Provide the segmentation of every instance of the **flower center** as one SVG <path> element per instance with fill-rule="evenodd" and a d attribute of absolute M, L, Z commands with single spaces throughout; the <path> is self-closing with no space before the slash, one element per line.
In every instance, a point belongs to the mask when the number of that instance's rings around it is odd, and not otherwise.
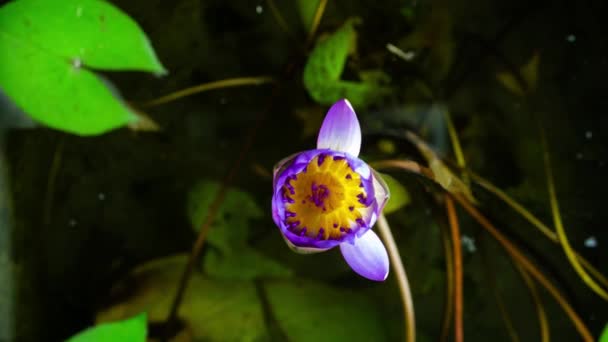
<path fill-rule="evenodd" d="M 339 239 L 352 232 L 354 227 L 365 225 L 361 210 L 365 210 L 369 206 L 366 193 L 361 182 L 360 176 L 353 170 L 344 157 L 320 154 L 311 160 L 304 170 L 287 178 L 282 189 L 282 196 L 285 203 L 285 215 L 283 219 L 289 230 L 301 236 L 306 236 L 320 240 Z"/>

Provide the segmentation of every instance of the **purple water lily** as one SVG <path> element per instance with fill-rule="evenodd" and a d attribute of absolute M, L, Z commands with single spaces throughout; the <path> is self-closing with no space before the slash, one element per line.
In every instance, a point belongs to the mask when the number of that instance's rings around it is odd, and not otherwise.
<path fill-rule="evenodd" d="M 388 188 L 377 172 L 358 157 L 361 145 L 361 131 L 357 117 L 349 101 L 344 99 L 334 104 L 329 110 L 324 120 L 318 136 L 317 149 L 301 152 L 287 158 L 278 163 L 274 170 L 272 207 L 273 218 L 288 245 L 295 251 L 301 253 L 311 253 L 324 251 L 339 245 L 345 260 L 353 270 L 362 276 L 375 281 L 382 281 L 386 279 L 389 269 L 388 255 L 383 244 L 376 234 L 371 230 L 389 197 Z"/>

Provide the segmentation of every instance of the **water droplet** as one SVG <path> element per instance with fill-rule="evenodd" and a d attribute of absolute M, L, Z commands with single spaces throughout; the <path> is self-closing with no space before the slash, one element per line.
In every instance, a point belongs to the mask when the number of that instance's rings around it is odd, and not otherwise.
<path fill-rule="evenodd" d="M 461 243 L 463 247 L 466 251 L 470 253 L 474 253 L 476 251 L 476 247 L 474 238 L 470 237 L 466 235 L 462 235 L 461 239 Z"/>
<path fill-rule="evenodd" d="M 585 138 L 589 140 L 592 139 L 593 135 L 592 131 L 586 131 L 585 134 Z"/>
<path fill-rule="evenodd" d="M 595 236 L 589 236 L 584 242 L 584 246 L 588 248 L 596 248 L 598 244 L 597 240 Z"/>
<path fill-rule="evenodd" d="M 574 43 L 576 40 L 576 36 L 573 34 L 568 34 L 566 37 L 566 41 L 570 43 Z"/>
<path fill-rule="evenodd" d="M 105 194 L 100 192 L 98 195 L 98 199 L 101 201 L 105 200 L 106 196 Z"/>
<path fill-rule="evenodd" d="M 68 225 L 71 227 L 75 227 L 78 223 L 76 219 L 73 218 L 68 221 Z"/>
<path fill-rule="evenodd" d="M 257 5 L 259 6 L 256 6 L 256 12 L 257 14 L 261 14 L 263 11 L 263 7 L 261 5 Z"/>

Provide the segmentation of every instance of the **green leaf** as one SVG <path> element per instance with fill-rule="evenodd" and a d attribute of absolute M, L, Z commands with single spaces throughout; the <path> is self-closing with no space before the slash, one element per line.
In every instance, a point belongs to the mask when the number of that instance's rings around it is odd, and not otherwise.
<path fill-rule="evenodd" d="M 229 254 L 233 252 L 233 246 L 239 247 L 246 242 L 249 235 L 249 220 L 262 217 L 263 213 L 253 198 L 247 193 L 234 188 L 229 188 L 211 226 L 207 240 L 209 244 L 215 247 L 223 253 Z M 188 214 L 193 228 L 195 232 L 199 231 L 213 201 L 220 188 L 220 183 L 209 180 L 203 180 L 195 185 L 189 194 L 188 207 Z"/>
<path fill-rule="evenodd" d="M 387 341 L 386 331 L 376 307 L 359 292 L 355 292 L 344 289 L 339 289 L 313 282 L 297 281 L 279 281 L 266 283 L 266 291 L 274 317 L 290 341 L 294 342 L 303 341 Z"/>
<path fill-rule="evenodd" d="M 195 270 L 193 274 L 179 310 L 180 319 L 184 322 L 184 331 L 179 332 L 180 336 L 188 336 L 190 341 L 269 341 L 270 330 L 277 326 L 282 336 L 293 342 L 305 341 L 387 341 L 386 328 L 378 307 L 373 301 L 365 297 L 362 290 L 356 291 L 329 286 L 316 282 L 293 279 L 258 282 L 258 286 L 251 280 L 226 280 L 210 279 Z M 116 298 L 123 298 L 123 302 L 114 304 L 98 313 L 97 322 L 117 320 L 144 310 L 148 313 L 149 322 L 154 323 L 164 321 L 171 304 L 175 287 L 187 262 L 186 254 L 150 262 L 137 268 L 131 275 L 114 286 Z"/>
<path fill-rule="evenodd" d="M 96 135 L 138 121 L 138 117 L 116 97 L 107 81 L 98 77 L 85 67 L 96 67 L 113 70 L 134 69 L 160 73 L 164 70 L 156 58 L 144 34 L 130 18 L 105 1 L 91 0 L 54 2 L 41 0 L 21 0 L 12 2 L 0 8 L 0 88 L 23 110 L 37 121 L 53 128 L 80 135 Z"/>
<path fill-rule="evenodd" d="M 212 280 L 195 271 L 190 279 L 188 291 L 186 291 L 178 314 L 185 325 L 183 334 L 190 336 L 193 341 L 267 341 L 262 305 L 257 295 L 256 288 L 253 281 Z M 163 322 L 170 308 L 176 286 L 187 261 L 186 254 L 150 262 L 137 268 L 127 279 L 116 285 L 115 289 L 127 291 L 121 294 L 125 301 L 103 310 L 97 314 L 97 322 L 113 321 L 144 310 L 148 313 L 150 323 Z"/>
<path fill-rule="evenodd" d="M 601 342 L 608 342 L 608 324 L 606 324 L 600 337 L 598 341 Z"/>
<path fill-rule="evenodd" d="M 212 277 L 224 279 L 254 279 L 260 277 L 287 277 L 292 275 L 292 271 L 283 265 L 248 246 L 247 241 L 250 231 L 250 220 L 262 217 L 263 213 L 253 198 L 247 193 L 233 188 L 229 188 L 209 232 L 207 240 L 212 247 L 204 257 L 203 263 L 206 273 Z M 203 221 L 208 214 L 208 210 L 220 187 L 219 183 L 207 180 L 197 184 L 190 193 L 188 204 L 188 212 L 194 230 L 198 232 Z"/>
<path fill-rule="evenodd" d="M 408 192 L 404 186 L 399 183 L 396 179 L 391 176 L 386 174 L 382 174 L 382 177 L 390 190 L 390 198 L 385 207 L 383 211 L 386 215 L 387 214 L 394 212 L 409 204 L 411 200 Z"/>
<path fill-rule="evenodd" d="M 116 341 L 133 342 L 145 342 L 147 334 L 147 317 L 145 313 L 142 313 L 134 317 L 121 321 L 110 323 L 101 324 L 97 326 L 89 328 L 81 332 L 67 340 L 69 342 L 112 342 Z"/>
<path fill-rule="evenodd" d="M 11 2 L 0 9 L 0 32 L 56 57 L 60 57 L 65 61 L 79 60 L 84 66 L 107 70 L 140 70 L 161 74 L 166 72 L 154 52 L 145 34 L 134 20 L 107 1 L 93 0 L 63 0 L 59 2 L 44 0 L 20 0 Z"/>
<path fill-rule="evenodd" d="M 305 86 L 311 97 L 320 104 L 329 105 L 342 98 L 348 98 L 355 108 L 367 106 L 391 92 L 390 88 L 380 85 L 376 79 L 360 82 L 340 80 L 345 66 L 348 55 L 356 50 L 356 40 L 357 36 L 354 26 L 358 20 L 351 19 L 335 32 L 317 43 L 308 59 L 304 69 L 303 80 Z"/>

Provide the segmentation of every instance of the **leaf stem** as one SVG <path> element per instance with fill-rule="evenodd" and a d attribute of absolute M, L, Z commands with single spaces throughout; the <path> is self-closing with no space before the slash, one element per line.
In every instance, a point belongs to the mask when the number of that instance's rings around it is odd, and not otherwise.
<path fill-rule="evenodd" d="M 454 302 L 454 342 L 463 342 L 463 285 L 462 280 L 463 276 L 462 265 L 462 258 L 459 223 L 453 201 L 450 196 L 446 195 L 445 198 L 445 204 L 451 236 L 453 257 L 452 257 L 454 268 L 454 294 L 453 298 Z"/>
<path fill-rule="evenodd" d="M 142 107 L 147 108 L 153 107 L 168 103 L 189 96 L 203 92 L 213 90 L 232 87 L 267 84 L 275 82 L 275 79 L 269 76 L 260 76 L 256 77 L 245 77 L 231 78 L 205 83 L 195 86 L 186 88 L 160 97 L 142 104 Z"/>
<path fill-rule="evenodd" d="M 311 45 L 318 29 L 320 22 L 325 10 L 327 4 L 327 0 L 319 0 L 319 2 L 315 12 L 309 33 L 308 32 L 307 45 L 309 46 Z"/>
<path fill-rule="evenodd" d="M 594 340 L 592 335 L 587 327 L 580 317 L 560 292 L 538 268 L 507 238 L 476 208 L 465 198 L 460 195 L 451 195 L 484 229 L 490 233 L 517 262 L 524 269 L 534 278 L 551 294 L 568 316 L 584 341 L 589 342 L 593 342 Z"/>
<path fill-rule="evenodd" d="M 576 272 L 586 285 L 603 299 L 608 301 L 608 294 L 585 270 L 576 256 L 574 251 L 569 241 L 562 221 L 558 203 L 548 148 L 544 128 L 539 124 L 541 139 L 541 144 L 543 152 L 543 156 L 544 166 L 549 194 L 550 204 L 554 223 L 559 241 L 569 262 L 570 262 Z"/>
<path fill-rule="evenodd" d="M 411 292 L 405 269 L 402 262 L 398 248 L 393 236 L 389 225 L 383 213 L 378 218 L 378 226 L 379 232 L 385 242 L 392 267 L 396 277 L 400 292 L 403 306 L 406 332 L 405 330 L 406 342 L 415 342 L 416 331 L 415 326 L 415 316 Z"/>

